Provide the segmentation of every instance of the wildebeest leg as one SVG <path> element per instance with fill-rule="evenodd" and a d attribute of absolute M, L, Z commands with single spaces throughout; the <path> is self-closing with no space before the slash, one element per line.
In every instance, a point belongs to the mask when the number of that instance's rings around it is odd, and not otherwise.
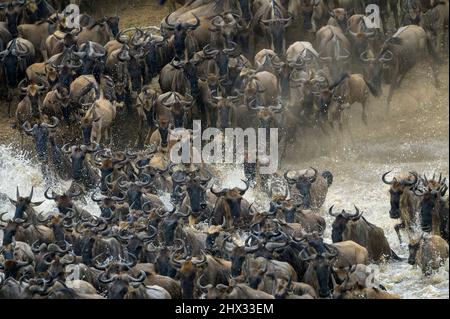
<path fill-rule="evenodd" d="M 11 118 L 11 105 L 13 100 L 13 96 L 10 88 L 8 86 L 7 90 L 7 94 L 8 108 L 8 118 Z"/>
<path fill-rule="evenodd" d="M 394 91 L 398 88 L 398 83 L 397 78 L 393 78 L 391 83 L 390 86 L 388 95 L 387 100 L 387 112 L 389 112 L 390 108 L 390 106 L 392 99 Z"/>
<path fill-rule="evenodd" d="M 405 228 L 405 226 L 404 222 L 402 222 L 394 226 L 394 228 L 397 234 L 400 244 L 402 244 L 401 233 L 400 235 L 400 230 Z"/>
<path fill-rule="evenodd" d="M 392 12 L 394 17 L 395 27 L 397 30 L 399 27 L 399 18 L 398 7 L 397 0 L 390 0 L 389 7 L 390 5 L 390 9 Z"/>
<path fill-rule="evenodd" d="M 368 125 L 368 121 L 367 108 L 366 101 L 365 101 L 361 103 L 362 105 L 362 119 L 363 123 L 367 126 Z"/>

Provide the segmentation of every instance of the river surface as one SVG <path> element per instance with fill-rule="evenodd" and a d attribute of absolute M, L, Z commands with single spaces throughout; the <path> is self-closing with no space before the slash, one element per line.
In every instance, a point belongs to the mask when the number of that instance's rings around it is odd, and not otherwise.
<path fill-rule="evenodd" d="M 407 76 L 401 88 L 395 95 L 389 113 L 386 108 L 385 97 L 373 98 L 369 106 L 369 125 L 365 126 L 360 122 L 361 107 L 355 104 L 349 112 L 347 127 L 351 128 L 351 137 L 349 131 L 345 132 L 343 141 L 339 141 L 336 134 L 326 137 L 319 131 L 305 131 L 297 134 L 296 141 L 289 149 L 283 168 L 301 169 L 313 166 L 321 170 L 330 170 L 335 177 L 321 212 L 327 221 L 326 240 L 330 241 L 330 226 L 333 219 L 325 212 L 333 204 L 337 210 L 344 209 L 352 211 L 354 205 L 358 206 L 370 222 L 382 227 L 393 250 L 402 257 L 407 258 L 408 250 L 406 245 L 400 246 L 393 227 L 396 222 L 388 217 L 389 201 L 388 186 L 382 183 L 381 174 L 392 169 L 393 174 L 413 170 L 428 176 L 441 173 L 445 176 L 449 176 L 449 145 L 448 64 L 441 69 L 441 88 L 437 89 L 432 85 L 429 66 L 425 64 L 418 67 Z M 32 157 L 29 151 L 16 146 L 18 142 L 7 145 L 0 145 L 0 212 L 13 210 L 5 195 L 15 198 L 17 185 L 23 195 L 35 186 L 33 201 L 44 200 L 43 194 L 47 186 L 51 185 L 57 190 L 63 191 L 69 187 L 70 181 L 60 182 L 43 176 L 40 167 Z M 403 261 L 373 266 L 379 271 L 378 279 L 389 291 L 400 294 L 404 298 L 449 298 L 449 272 L 448 261 L 437 273 L 425 278 L 420 270 Z M 222 170 L 222 185 L 227 186 L 237 185 L 243 176 L 242 172 L 238 167 Z M 255 201 L 259 207 L 267 207 L 268 197 L 253 190 L 249 190 L 246 195 L 250 202 Z M 80 205 L 98 215 L 98 207 L 87 195 Z M 55 209 L 52 201 L 45 201 L 36 211 L 48 213 Z"/>

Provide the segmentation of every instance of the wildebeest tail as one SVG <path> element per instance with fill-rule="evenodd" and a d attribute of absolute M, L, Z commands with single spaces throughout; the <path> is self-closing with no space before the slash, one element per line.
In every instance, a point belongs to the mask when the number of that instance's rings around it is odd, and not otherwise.
<path fill-rule="evenodd" d="M 401 261 L 404 259 L 400 257 L 391 249 L 391 255 L 392 259 L 397 261 Z"/>
<path fill-rule="evenodd" d="M 429 53 L 437 64 L 441 65 L 445 63 L 436 50 L 436 49 L 433 44 L 429 35 L 427 35 L 427 48 Z"/>
<path fill-rule="evenodd" d="M 322 177 L 326 179 L 327 181 L 328 186 L 331 186 L 333 182 L 333 176 L 331 172 L 329 171 L 325 171 L 323 172 L 322 173 Z"/>

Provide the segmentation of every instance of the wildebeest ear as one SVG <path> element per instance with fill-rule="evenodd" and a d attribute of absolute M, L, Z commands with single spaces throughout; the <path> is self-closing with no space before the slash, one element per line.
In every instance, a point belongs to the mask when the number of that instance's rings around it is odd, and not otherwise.
<path fill-rule="evenodd" d="M 8 197 L 8 198 L 13 205 L 16 206 L 17 206 L 17 201 L 14 200 Z"/>

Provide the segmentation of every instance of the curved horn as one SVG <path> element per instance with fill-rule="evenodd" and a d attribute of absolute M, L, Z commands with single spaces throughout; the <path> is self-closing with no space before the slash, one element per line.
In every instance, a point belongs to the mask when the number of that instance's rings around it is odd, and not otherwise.
<path fill-rule="evenodd" d="M 392 185 L 394 182 L 394 180 L 390 181 L 387 181 L 386 176 L 390 173 L 392 172 L 390 171 L 387 172 L 382 175 L 382 180 L 385 184 L 390 185 Z"/>

